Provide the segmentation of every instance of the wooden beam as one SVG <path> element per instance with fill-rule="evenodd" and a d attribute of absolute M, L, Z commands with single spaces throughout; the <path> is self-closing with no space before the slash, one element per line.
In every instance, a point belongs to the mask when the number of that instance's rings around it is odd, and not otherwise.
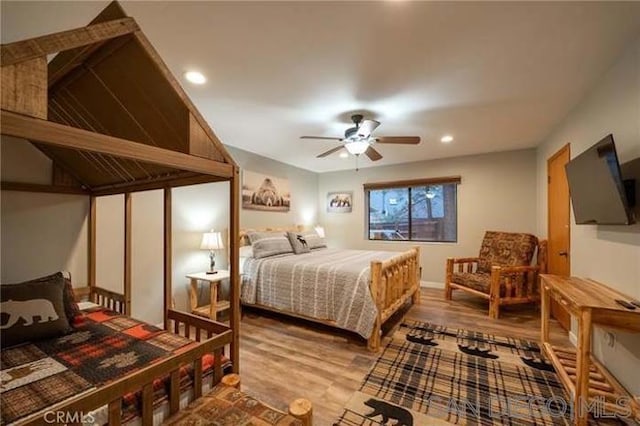
<path fill-rule="evenodd" d="M 132 219 L 131 215 L 132 211 L 132 193 L 125 193 L 124 196 L 124 285 L 125 307 L 125 315 L 131 315 L 131 292 L 132 270 L 131 254 L 132 252 Z"/>
<path fill-rule="evenodd" d="M 42 56 L 14 65 L 8 65 L 2 64 L 0 72 L 0 80 L 2 88 L 0 108 L 43 119 L 47 119 L 47 101 L 48 97 L 47 88 L 47 66 L 46 57 Z"/>
<path fill-rule="evenodd" d="M 169 330 L 168 310 L 173 308 L 172 303 L 172 188 L 165 188 L 164 191 L 164 326 L 165 330 Z"/>
<path fill-rule="evenodd" d="M 55 185 L 49 185 L 29 183 L 5 181 L 1 181 L 0 184 L 0 189 L 4 191 L 14 191 L 27 192 L 46 193 L 67 194 L 82 195 L 89 195 L 90 192 L 79 187 L 75 187 Z"/>
<path fill-rule="evenodd" d="M 240 222 L 239 218 L 240 202 L 240 183 L 239 168 L 234 166 L 233 171 L 233 175 L 230 181 L 230 224 L 229 237 L 230 301 L 230 326 L 233 336 L 230 349 L 231 353 L 232 368 L 234 373 L 239 373 L 239 350 L 240 328 L 240 282 L 239 259 L 239 232 Z"/>
<path fill-rule="evenodd" d="M 62 51 L 84 46 L 89 44 L 98 43 L 110 39 L 132 33 L 140 29 L 134 19 L 129 17 L 90 25 L 83 27 L 2 45 L 0 49 L 0 59 L 3 67 L 15 64 Z"/>
<path fill-rule="evenodd" d="M 88 283 L 89 287 L 96 287 L 96 241 L 97 219 L 97 200 L 95 196 L 91 196 L 90 198 L 88 222 Z"/>
<path fill-rule="evenodd" d="M 137 31 L 133 35 L 156 64 L 158 69 L 164 76 L 174 89 L 176 93 L 183 101 L 197 122 L 219 152 L 230 165 L 237 165 L 224 146 L 215 134 L 193 103 L 169 69 L 153 46 L 141 31 Z"/>
<path fill-rule="evenodd" d="M 184 186 L 207 183 L 224 181 L 228 179 L 218 177 L 210 175 L 194 175 L 189 172 L 189 176 L 181 175 L 153 180 L 138 181 L 130 183 L 102 186 L 95 187 L 92 192 L 97 195 L 112 195 L 127 192 L 136 192 Z"/>
<path fill-rule="evenodd" d="M 35 142 L 84 151 L 95 152 L 160 165 L 177 169 L 226 178 L 230 178 L 233 172 L 233 168 L 231 164 L 217 162 L 178 152 L 147 145 L 68 126 L 18 114 L 8 111 L 2 110 L 0 118 L 2 123 L 0 130 L 2 134 L 26 139 Z"/>

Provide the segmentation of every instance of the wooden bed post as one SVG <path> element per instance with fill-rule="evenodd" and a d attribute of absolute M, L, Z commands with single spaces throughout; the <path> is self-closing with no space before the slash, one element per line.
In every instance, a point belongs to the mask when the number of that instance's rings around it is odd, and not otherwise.
<path fill-rule="evenodd" d="M 92 288 L 96 286 L 96 231 L 97 209 L 97 198 L 93 194 L 89 199 L 88 233 L 88 274 L 89 298 L 90 302 L 92 297 L 91 292 Z"/>
<path fill-rule="evenodd" d="M 126 315 L 131 315 L 131 290 L 132 268 L 131 258 L 132 246 L 132 228 L 131 223 L 132 201 L 132 197 L 131 193 L 125 193 L 124 196 L 124 285 L 125 307 L 124 311 Z"/>
<path fill-rule="evenodd" d="M 239 373 L 239 349 L 240 327 L 240 283 L 239 260 L 239 218 L 240 198 L 239 175 L 239 168 L 234 165 L 232 176 L 230 180 L 230 216 L 229 245 L 230 293 L 230 327 L 232 330 L 231 355 L 232 367 L 234 373 Z"/>
<path fill-rule="evenodd" d="M 382 261 L 371 261 L 371 277 L 370 290 L 378 311 L 371 336 L 368 340 L 368 349 L 375 352 L 379 349 L 381 341 L 382 313 L 385 301 L 383 297 L 381 297 L 381 292 L 383 284 L 382 281 Z"/>
<path fill-rule="evenodd" d="M 169 330 L 168 310 L 172 308 L 172 187 L 168 187 L 164 189 L 164 215 L 163 219 L 164 223 L 164 304 L 164 329 Z"/>
<path fill-rule="evenodd" d="M 420 246 L 415 246 L 414 248 L 416 252 L 416 261 L 415 265 L 416 269 L 415 274 L 416 285 L 416 289 L 412 296 L 412 303 L 417 305 L 421 303 L 421 277 L 422 273 L 421 266 L 421 250 Z"/>

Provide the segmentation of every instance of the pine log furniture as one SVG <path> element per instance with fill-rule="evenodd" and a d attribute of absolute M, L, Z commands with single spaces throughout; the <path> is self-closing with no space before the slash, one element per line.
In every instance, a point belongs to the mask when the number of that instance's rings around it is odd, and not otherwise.
<path fill-rule="evenodd" d="M 56 407 L 63 410 L 87 411 L 105 404 L 109 406 L 109 424 L 119 424 L 120 405 L 123 395 L 141 389 L 143 404 L 142 425 L 152 424 L 151 392 L 154 379 L 170 374 L 170 404 L 172 413 L 178 409 L 178 388 L 175 384 L 181 366 L 193 363 L 196 398 L 201 393 L 201 358 L 208 353 L 221 354 L 225 345 L 229 345 L 233 371 L 239 371 L 239 285 L 238 262 L 239 200 L 239 168 L 167 67 L 133 18 L 128 17 L 116 1 L 107 6 L 88 26 L 2 45 L 0 49 L 2 94 L 0 131 L 6 144 L 26 139 L 47 156 L 53 163 L 51 181 L 49 185 L 17 182 L 1 182 L 1 190 L 49 193 L 76 194 L 88 197 L 88 289 L 81 291 L 92 300 L 127 315 L 131 313 L 132 281 L 132 192 L 160 189 L 164 191 L 164 328 L 194 338 L 199 343 L 187 351 L 170 357 Z M 230 322 L 229 326 L 172 309 L 172 188 L 210 182 L 230 182 Z M 99 288 L 96 281 L 96 237 L 97 197 L 122 193 L 124 200 L 124 293 L 120 294 Z M 58 53 L 51 61 L 47 63 L 47 56 Z"/>
<path fill-rule="evenodd" d="M 290 403 L 287 414 L 268 406 L 241 392 L 240 387 L 241 383 L 240 376 L 236 374 L 230 374 L 223 377 L 220 383 L 209 393 L 191 404 L 183 410 L 166 420 L 163 424 L 169 426 L 203 424 L 221 424 L 228 425 L 235 424 L 285 426 L 312 426 L 312 405 L 309 400 L 301 398 L 295 400 Z"/>
<path fill-rule="evenodd" d="M 420 278 L 421 274 L 420 259 L 420 247 L 416 246 L 404 252 L 394 253 L 386 260 L 374 260 L 370 262 L 369 283 L 368 287 L 376 308 L 375 320 L 373 330 L 367 340 L 367 346 L 370 351 L 376 351 L 380 349 L 382 326 L 393 314 L 397 312 L 409 301 L 415 304 L 420 304 Z M 260 303 L 248 303 L 246 299 L 242 299 L 243 305 L 254 307 L 339 328 L 344 328 L 337 324 L 335 320 L 320 316 L 316 317 L 297 313 L 291 310 L 280 309 Z M 284 228 L 242 229 L 239 234 L 241 246 L 249 245 L 248 233 L 253 231 L 264 232 L 302 232 L 303 226 Z M 243 283 L 248 277 L 246 263 L 243 275 Z"/>
<path fill-rule="evenodd" d="M 229 309 L 231 303 L 227 300 L 218 300 L 219 294 L 218 287 L 220 283 L 230 277 L 229 271 L 225 270 L 216 270 L 216 274 L 211 274 L 203 272 L 189 274 L 186 276 L 190 281 L 190 285 L 189 289 L 191 313 L 197 315 L 206 317 L 217 321 L 217 313 Z M 198 306 L 198 282 L 208 282 L 210 293 L 209 305 Z"/>
<path fill-rule="evenodd" d="M 448 258 L 446 265 L 445 288 L 445 300 L 452 300 L 453 290 L 462 290 L 489 300 L 489 318 L 498 319 L 501 305 L 537 303 L 540 299 L 538 274 L 546 272 L 547 264 L 547 242 L 543 240 L 539 241 L 535 236 L 523 233 L 517 233 L 486 231 L 478 257 L 458 258 Z M 530 265 L 536 253 L 537 265 Z"/>
<path fill-rule="evenodd" d="M 574 418 L 576 425 L 582 426 L 588 424 L 589 410 L 597 409 L 602 414 L 618 414 L 624 417 L 633 417 L 640 422 L 640 404 L 591 353 L 593 325 L 630 332 L 640 333 L 640 309 L 630 310 L 616 303 L 616 299 L 630 301 L 629 297 L 594 280 L 570 277 L 542 274 L 541 279 L 542 300 L 541 305 L 541 338 L 543 352 L 553 365 L 568 394 L 573 396 Z M 561 347 L 552 345 L 549 340 L 550 300 L 555 300 L 572 314 L 578 320 L 577 347 Z M 625 400 L 625 403 L 615 403 Z"/>

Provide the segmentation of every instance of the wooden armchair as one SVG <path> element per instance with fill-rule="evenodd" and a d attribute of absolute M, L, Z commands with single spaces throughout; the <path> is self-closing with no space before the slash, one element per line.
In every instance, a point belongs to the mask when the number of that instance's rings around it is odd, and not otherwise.
<path fill-rule="evenodd" d="M 540 298 L 538 274 L 546 272 L 547 258 L 547 244 L 545 240 L 539 241 L 535 236 L 528 234 L 487 231 L 483 240 L 479 256 L 472 258 L 448 258 L 446 268 L 445 291 L 445 299 L 451 300 L 453 290 L 462 290 L 490 300 L 489 317 L 495 319 L 499 317 L 500 305 L 516 304 L 538 302 Z M 537 265 L 531 265 L 537 247 Z"/>

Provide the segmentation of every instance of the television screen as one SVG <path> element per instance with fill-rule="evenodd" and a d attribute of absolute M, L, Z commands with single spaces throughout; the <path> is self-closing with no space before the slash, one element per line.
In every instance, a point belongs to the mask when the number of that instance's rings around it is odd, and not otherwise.
<path fill-rule="evenodd" d="M 634 222 L 631 210 L 628 204 L 614 142 L 612 135 L 608 135 L 596 144 L 572 160 L 565 166 L 576 224 L 630 224 Z"/>

